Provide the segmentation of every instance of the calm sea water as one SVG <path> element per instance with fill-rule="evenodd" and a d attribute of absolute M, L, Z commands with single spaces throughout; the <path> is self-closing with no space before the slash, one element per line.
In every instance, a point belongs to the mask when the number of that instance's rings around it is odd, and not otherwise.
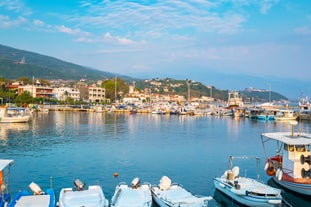
<path fill-rule="evenodd" d="M 14 195 L 21 189 L 28 188 L 29 183 L 33 181 L 45 188 L 50 187 L 50 177 L 52 177 L 53 184 L 57 197 L 62 187 L 73 187 L 74 179 L 79 178 L 88 185 L 99 183 L 103 188 L 106 197 L 110 200 L 114 192 L 115 187 L 120 181 L 130 183 L 135 176 L 140 178 L 142 182 L 148 182 L 154 185 L 158 184 L 161 177 L 166 174 L 175 182 L 180 183 L 194 194 L 211 196 L 215 195 L 215 189 L 212 181 L 213 177 L 221 175 L 228 167 L 228 159 L 229 155 L 236 156 L 261 157 L 260 173 L 262 181 L 267 182 L 269 178 L 264 174 L 263 166 L 265 158 L 260 139 L 260 133 L 267 132 L 290 130 L 290 126 L 285 123 L 252 121 L 248 119 L 221 118 L 206 116 L 174 116 L 143 114 L 127 115 L 129 114 L 73 112 L 50 112 L 46 114 L 34 114 L 32 122 L 23 124 L 0 124 L 0 155 L 2 159 L 13 159 L 15 162 L 11 169 L 10 192 Z M 240 172 L 250 177 L 256 177 L 256 159 L 236 159 L 233 163 L 240 166 Z M 295 197 L 290 197 L 296 202 L 296 206 L 303 205 L 311 198 Z M 230 203 L 222 204 L 213 199 L 208 206 L 227 206 L 233 203 L 223 198 Z M 311 123 L 307 122 L 300 125 L 303 131 L 311 132 Z M 119 174 L 118 178 L 113 177 L 115 172 Z M 272 147 L 271 152 L 276 151 Z"/>

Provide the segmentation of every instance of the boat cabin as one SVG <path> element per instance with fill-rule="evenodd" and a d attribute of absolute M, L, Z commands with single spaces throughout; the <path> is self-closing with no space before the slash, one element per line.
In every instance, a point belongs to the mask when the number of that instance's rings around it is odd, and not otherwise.
<path fill-rule="evenodd" d="M 310 169 L 310 145 L 289 144 L 284 143 L 283 163 L 282 164 L 283 171 L 287 173 L 289 175 L 294 178 L 305 178 L 309 173 L 307 172 L 311 172 Z"/>

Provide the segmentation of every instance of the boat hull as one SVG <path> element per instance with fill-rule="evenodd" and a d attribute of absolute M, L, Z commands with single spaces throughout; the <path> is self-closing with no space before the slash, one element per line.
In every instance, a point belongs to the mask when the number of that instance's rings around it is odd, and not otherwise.
<path fill-rule="evenodd" d="M 30 116 L 23 116 L 19 117 L 4 117 L 0 118 L 0 123 L 25 123 L 29 121 L 30 120 Z"/>
<path fill-rule="evenodd" d="M 8 206 L 9 207 L 27 207 L 31 206 L 50 207 L 54 207 L 55 205 L 55 194 L 53 189 L 47 189 L 43 195 L 35 195 L 32 193 L 26 190 L 20 191 L 11 201 Z"/>
<path fill-rule="evenodd" d="M 109 206 L 109 202 L 105 197 L 101 188 L 102 187 L 95 185 L 97 186 L 89 186 L 88 190 L 75 191 L 74 192 L 72 188 L 63 188 L 60 193 L 58 206 L 61 207 L 73 207 L 82 206 L 86 207 L 90 206 L 95 207 L 107 207 Z"/>
<path fill-rule="evenodd" d="M 281 198 L 275 199 L 271 199 L 270 202 L 262 196 L 261 197 L 249 195 L 248 196 L 245 190 L 237 191 L 239 190 L 234 191 L 233 187 L 227 183 L 222 181 L 220 178 L 214 178 L 214 182 L 215 188 L 221 192 L 234 200 L 238 203 L 248 206 L 253 207 L 268 207 L 275 206 L 281 202 Z"/>
<path fill-rule="evenodd" d="M 275 176 L 273 176 L 273 180 L 278 184 L 284 187 L 285 188 L 297 193 L 305 195 L 311 196 L 311 184 L 305 184 L 292 182 L 284 180 L 277 180 L 279 179 Z"/>
<path fill-rule="evenodd" d="M 111 207 L 121 207 L 125 206 L 130 207 L 151 207 L 152 205 L 152 197 L 149 184 L 144 184 L 140 186 L 137 188 L 132 188 L 130 187 L 126 184 L 119 184 L 116 188 L 115 192 L 111 200 Z"/>
<path fill-rule="evenodd" d="M 198 197 L 193 195 L 189 192 L 184 189 L 180 186 L 176 184 L 173 184 L 169 189 L 165 190 L 160 190 L 160 188 L 156 186 L 153 186 L 151 192 L 152 190 L 152 196 L 155 202 L 161 207 L 207 207 L 208 205 L 208 201 L 212 199 L 211 197 Z"/>

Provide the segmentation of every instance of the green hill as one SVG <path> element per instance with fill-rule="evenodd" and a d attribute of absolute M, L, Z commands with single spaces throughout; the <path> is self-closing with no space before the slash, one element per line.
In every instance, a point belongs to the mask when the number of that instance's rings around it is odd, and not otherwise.
<path fill-rule="evenodd" d="M 60 60 L 59 59 L 43 55 L 27 51 L 21 50 L 6 46 L 0 45 L 0 76 L 9 79 L 16 79 L 20 77 L 25 77 L 32 78 L 33 76 L 37 78 L 48 79 L 78 80 L 85 77 L 88 79 L 95 80 L 109 78 L 116 76 L 115 74 L 92 69 L 79 65 Z M 122 76 L 126 79 L 131 77 Z"/>

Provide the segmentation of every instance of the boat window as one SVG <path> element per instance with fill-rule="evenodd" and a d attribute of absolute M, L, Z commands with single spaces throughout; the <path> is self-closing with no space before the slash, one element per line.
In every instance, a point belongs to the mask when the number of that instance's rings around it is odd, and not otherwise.
<path fill-rule="evenodd" d="M 296 145 L 295 147 L 297 152 L 305 152 L 306 150 L 305 145 Z"/>
<path fill-rule="evenodd" d="M 294 151 L 294 145 L 290 145 L 284 144 L 284 150 L 288 151 L 292 151 L 290 152 Z"/>

